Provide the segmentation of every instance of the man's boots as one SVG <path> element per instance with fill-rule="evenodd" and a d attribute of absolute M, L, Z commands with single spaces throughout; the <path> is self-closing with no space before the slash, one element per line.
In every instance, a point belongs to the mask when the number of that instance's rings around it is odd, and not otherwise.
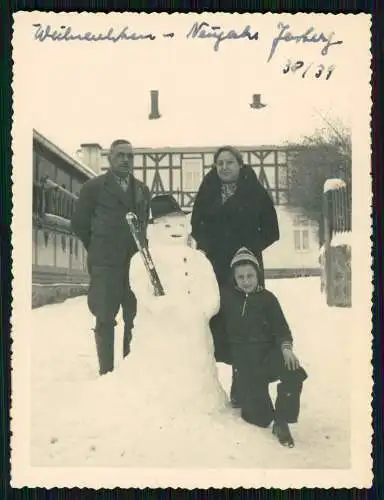
<path fill-rule="evenodd" d="M 99 363 L 99 371 L 100 375 L 113 371 L 114 367 L 114 324 L 104 323 L 98 321 L 95 330 L 94 328 L 96 346 L 98 359 Z"/>

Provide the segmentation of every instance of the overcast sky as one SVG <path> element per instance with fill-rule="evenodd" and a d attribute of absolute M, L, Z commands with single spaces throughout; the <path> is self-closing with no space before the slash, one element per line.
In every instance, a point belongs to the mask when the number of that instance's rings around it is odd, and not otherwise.
<path fill-rule="evenodd" d="M 332 119 L 341 119 L 347 125 L 353 125 L 354 114 L 359 105 L 359 90 L 368 76 L 360 69 L 366 53 L 361 27 L 367 20 L 353 16 L 284 17 L 268 16 L 234 16 L 206 15 L 200 18 L 193 16 L 123 16 L 118 17 L 54 16 L 50 18 L 40 13 L 34 21 L 57 28 L 61 25 L 72 26 L 74 32 L 106 32 L 111 25 L 118 31 L 126 25 L 138 32 L 162 33 L 171 30 L 176 34 L 172 40 L 104 42 L 38 42 L 33 40 L 34 31 L 29 20 L 18 34 L 23 43 L 23 63 L 17 77 L 24 82 L 23 101 L 30 111 L 32 126 L 72 154 L 85 142 L 97 142 L 105 148 L 117 137 L 129 138 L 135 146 L 219 145 L 226 143 L 244 145 L 281 144 L 285 141 L 295 141 L 325 125 L 315 110 Z M 334 40 L 343 40 L 343 44 L 330 47 L 327 56 L 321 55 L 322 44 L 280 43 L 272 60 L 266 63 L 279 20 L 290 23 L 293 33 L 301 34 L 311 25 L 327 34 L 334 30 Z M 241 32 L 246 24 L 259 33 L 259 41 L 239 40 L 222 42 L 219 51 L 213 51 L 213 40 L 188 40 L 185 36 L 194 22 L 202 20 Z M 314 78 L 312 68 L 304 79 L 300 73 L 286 75 L 281 72 L 288 59 L 305 61 L 305 66 L 334 65 L 335 69 L 329 80 Z M 150 105 L 150 89 L 159 89 L 159 107 L 163 118 L 153 121 L 148 120 Z M 253 93 L 260 93 L 267 108 L 253 111 L 249 106 Z"/>

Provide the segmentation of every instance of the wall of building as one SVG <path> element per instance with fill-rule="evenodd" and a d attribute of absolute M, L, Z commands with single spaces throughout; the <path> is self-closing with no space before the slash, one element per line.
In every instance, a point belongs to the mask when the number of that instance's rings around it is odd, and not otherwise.
<path fill-rule="evenodd" d="M 78 196 L 85 181 L 89 179 L 92 174 L 86 165 L 82 165 L 66 154 L 40 134 L 35 131 L 33 143 L 33 218 L 32 241 L 32 281 L 33 285 L 32 306 L 36 307 L 47 303 L 59 301 L 69 297 L 78 295 L 87 291 L 89 279 L 87 271 L 86 252 L 80 240 L 71 233 L 69 227 L 69 221 L 71 210 L 74 205 L 72 195 Z M 46 220 L 46 213 L 64 217 L 63 224 L 53 225 Z M 46 177 L 53 184 L 49 187 L 45 182 Z"/>
<path fill-rule="evenodd" d="M 277 206 L 276 209 L 279 223 L 280 235 L 280 239 L 265 251 L 263 255 L 265 268 L 268 270 L 279 269 L 316 270 L 320 269 L 319 258 L 318 225 L 301 216 L 299 211 L 286 206 Z"/>

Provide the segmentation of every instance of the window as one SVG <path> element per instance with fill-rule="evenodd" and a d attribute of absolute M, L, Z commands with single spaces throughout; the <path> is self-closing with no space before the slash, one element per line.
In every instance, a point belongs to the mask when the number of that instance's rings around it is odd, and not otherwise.
<path fill-rule="evenodd" d="M 293 220 L 294 230 L 294 247 L 297 252 L 304 252 L 309 251 L 310 247 L 309 238 L 309 220 L 306 216 L 301 214 L 295 215 Z"/>
<path fill-rule="evenodd" d="M 309 225 L 309 221 L 307 217 L 303 215 L 299 214 L 294 217 L 294 226 L 307 226 Z"/>
<path fill-rule="evenodd" d="M 59 168 L 57 168 L 56 179 L 56 183 L 62 187 L 69 191 L 71 191 L 71 177 L 65 172 Z"/>
<path fill-rule="evenodd" d="M 39 156 L 37 160 L 38 164 L 37 165 L 37 169 L 39 181 L 40 180 L 47 175 L 50 180 L 55 180 L 56 176 L 56 168 L 52 163 L 41 156 Z"/>
<path fill-rule="evenodd" d="M 183 191 L 197 191 L 199 187 L 202 180 L 202 162 L 200 158 L 196 159 L 189 158 L 187 159 L 183 159 L 182 165 L 183 179 Z"/>
<path fill-rule="evenodd" d="M 309 231 L 308 229 L 300 228 L 296 228 L 298 229 L 294 229 L 294 246 L 296 251 L 301 252 L 309 251 Z"/>
<path fill-rule="evenodd" d="M 205 165 L 210 167 L 211 166 L 213 165 L 213 161 L 214 157 L 213 153 L 206 153 L 205 156 Z"/>
<path fill-rule="evenodd" d="M 197 190 L 200 183 L 200 175 L 198 172 L 188 171 L 184 173 L 184 187 L 186 191 L 193 191 Z"/>

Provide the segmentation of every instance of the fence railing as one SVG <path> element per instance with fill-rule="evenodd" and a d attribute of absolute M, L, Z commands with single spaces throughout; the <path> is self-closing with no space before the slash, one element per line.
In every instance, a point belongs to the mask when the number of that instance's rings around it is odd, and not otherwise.
<path fill-rule="evenodd" d="M 70 220 L 74 211 L 76 202 L 78 197 L 65 188 L 52 181 L 47 176 L 42 178 L 40 182 L 34 182 L 33 187 L 33 218 L 36 225 L 41 227 L 54 228 L 59 231 L 71 232 Z"/>

